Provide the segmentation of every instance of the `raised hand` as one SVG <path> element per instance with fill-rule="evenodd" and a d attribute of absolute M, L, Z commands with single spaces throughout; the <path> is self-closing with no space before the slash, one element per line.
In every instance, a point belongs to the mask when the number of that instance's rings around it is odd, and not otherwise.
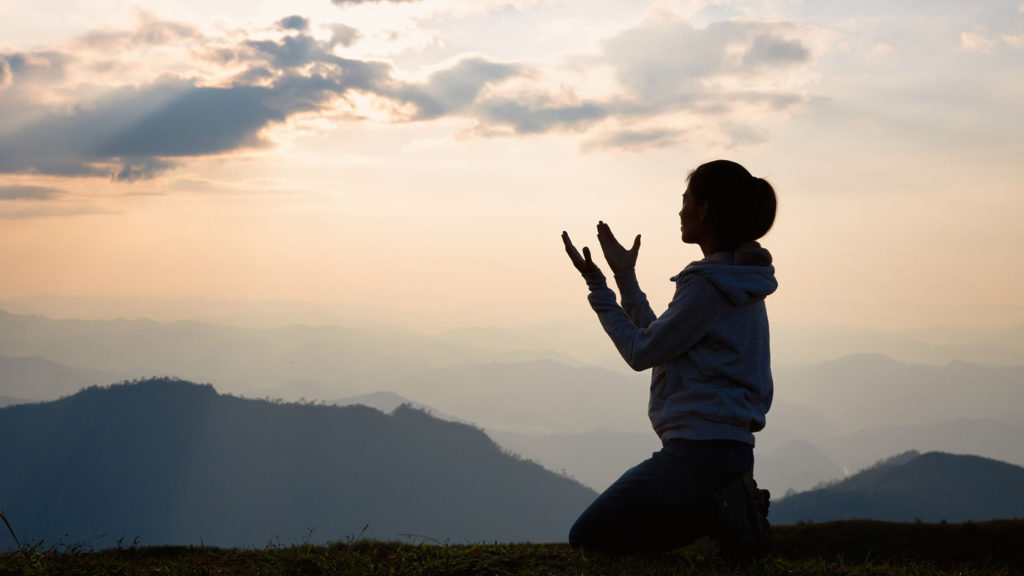
<path fill-rule="evenodd" d="M 598 239 L 607 262 L 613 273 L 617 274 L 630 271 L 635 268 L 641 241 L 641 234 L 635 237 L 632 247 L 627 251 L 616 239 L 609 226 L 600 220 L 597 226 Z"/>
<path fill-rule="evenodd" d="M 599 270 L 597 266 L 592 260 L 590 251 L 588 247 L 583 247 L 583 254 L 582 256 L 572 243 L 567 233 L 563 230 L 562 237 L 566 252 L 573 264 L 579 272 L 586 273 Z"/>

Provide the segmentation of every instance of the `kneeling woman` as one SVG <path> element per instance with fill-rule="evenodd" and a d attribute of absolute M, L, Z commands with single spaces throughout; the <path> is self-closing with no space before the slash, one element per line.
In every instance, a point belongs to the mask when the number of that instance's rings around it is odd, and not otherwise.
<path fill-rule="evenodd" d="M 682 242 L 699 245 L 704 255 L 672 278 L 677 287 L 667 310 L 657 317 L 638 285 L 634 269 L 640 245 L 639 234 L 628 251 L 615 238 L 607 224 L 597 223 L 597 237 L 622 298 L 620 306 L 586 246 L 580 254 L 563 231 L 565 250 L 590 287 L 589 302 L 620 354 L 634 371 L 652 369 L 648 416 L 664 447 L 627 472 L 594 501 L 573 525 L 569 536 L 572 546 L 612 553 L 656 552 L 680 547 L 708 534 L 717 539 L 728 556 L 748 558 L 763 554 L 769 537 L 767 491 L 757 489 L 752 477 L 754 433 L 764 428 L 773 393 L 765 297 L 777 289 L 770 253 L 756 243 L 774 223 L 776 199 L 772 186 L 733 161 L 720 160 L 701 165 L 690 173 L 680 212 Z"/>

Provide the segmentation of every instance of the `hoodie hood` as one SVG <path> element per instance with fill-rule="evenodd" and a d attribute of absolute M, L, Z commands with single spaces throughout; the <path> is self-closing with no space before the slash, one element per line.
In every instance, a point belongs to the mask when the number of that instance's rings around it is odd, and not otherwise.
<path fill-rule="evenodd" d="M 677 276 L 671 279 L 676 282 L 689 274 L 698 274 L 705 278 L 737 306 L 753 301 L 762 300 L 777 289 L 778 284 L 775 278 L 770 253 L 755 242 L 751 242 L 741 246 L 734 252 L 724 252 L 710 255 L 703 260 L 691 263 Z"/>

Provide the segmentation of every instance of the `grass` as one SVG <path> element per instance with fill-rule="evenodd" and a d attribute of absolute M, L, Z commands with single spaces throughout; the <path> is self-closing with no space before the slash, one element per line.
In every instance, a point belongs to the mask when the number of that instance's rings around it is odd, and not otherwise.
<path fill-rule="evenodd" d="M 0 575 L 216 575 L 424 575 L 428 574 L 463 575 L 699 575 L 758 574 L 769 576 L 826 574 L 902 576 L 1024 574 L 1024 521 L 953 524 L 899 524 L 863 521 L 777 527 L 775 553 L 768 558 L 740 568 L 715 557 L 708 547 L 697 546 L 661 555 L 613 557 L 575 551 L 565 544 L 493 544 L 447 545 L 362 541 L 319 545 L 269 546 L 264 549 L 226 549 L 210 547 L 140 547 L 132 544 L 104 550 L 87 550 L 80 546 L 21 545 L 19 549 L 0 553 Z"/>

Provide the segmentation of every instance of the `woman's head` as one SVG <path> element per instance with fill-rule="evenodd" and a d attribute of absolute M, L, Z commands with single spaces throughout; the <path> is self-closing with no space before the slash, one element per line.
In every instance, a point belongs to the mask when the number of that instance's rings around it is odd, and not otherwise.
<path fill-rule="evenodd" d="M 752 176 L 741 164 L 726 160 L 716 160 L 701 165 L 689 174 L 681 217 L 684 242 L 713 245 L 715 251 L 731 251 L 743 243 L 759 239 L 766 234 L 774 222 L 776 210 L 776 196 L 773 188 L 766 180 Z"/>

